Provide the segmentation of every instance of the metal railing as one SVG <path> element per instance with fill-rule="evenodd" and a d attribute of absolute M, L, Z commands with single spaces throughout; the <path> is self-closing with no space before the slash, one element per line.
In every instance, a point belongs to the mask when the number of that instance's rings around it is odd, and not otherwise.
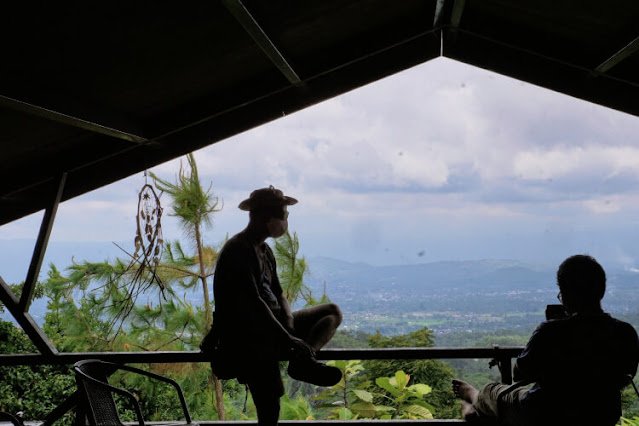
<path fill-rule="evenodd" d="M 318 353 L 318 358 L 322 360 L 411 360 L 434 359 L 485 359 L 494 360 L 499 364 L 502 383 L 511 383 L 512 379 L 511 373 L 512 359 L 519 355 L 524 347 L 505 347 L 495 346 L 491 348 L 379 348 L 345 349 L 325 349 Z M 156 352 L 94 352 L 58 353 L 53 355 L 37 354 L 20 354 L 0 355 L 0 366 L 34 365 L 55 364 L 69 365 L 84 359 L 98 359 L 125 364 L 146 363 L 176 363 L 209 362 L 206 355 L 201 352 L 187 351 L 160 351 Z"/>
<path fill-rule="evenodd" d="M 491 359 L 491 365 L 498 365 L 502 383 L 508 384 L 512 382 L 512 359 L 519 355 L 524 347 L 503 347 L 495 346 L 491 348 L 373 348 L 351 349 L 326 349 L 319 352 L 318 357 L 323 360 L 413 360 L 436 359 Z M 175 351 L 163 351 L 161 352 L 101 352 L 59 353 L 51 355 L 39 354 L 18 354 L 0 355 L 0 366 L 37 365 L 49 364 L 68 365 L 84 359 L 97 359 L 124 364 L 149 363 L 177 363 L 210 362 L 203 352 Z M 48 415 L 43 424 L 48 425 L 52 424 L 64 414 L 75 407 L 76 397 L 75 393 Z M 453 420 L 436 420 L 427 422 L 433 426 L 460 422 Z M 233 425 L 239 422 L 212 422 L 198 422 L 203 425 Z M 349 421 L 349 425 L 379 424 L 380 421 Z M 320 426 L 325 425 L 326 421 L 314 421 L 313 425 Z M 380 422 L 391 425 L 398 425 L 398 421 Z M 331 421 L 329 425 L 336 426 L 346 422 L 337 422 Z M 302 422 L 285 422 L 295 424 Z M 402 421 L 402 425 L 408 422 Z"/>

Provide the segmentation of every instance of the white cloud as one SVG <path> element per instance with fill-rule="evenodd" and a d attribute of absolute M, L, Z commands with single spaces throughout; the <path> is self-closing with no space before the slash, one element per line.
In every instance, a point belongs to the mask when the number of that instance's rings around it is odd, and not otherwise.
<path fill-rule="evenodd" d="M 544 180 L 560 178 L 565 176 L 574 175 L 588 177 L 596 175 L 602 180 L 626 173 L 639 176 L 639 147 L 627 145 L 623 146 L 606 146 L 596 145 L 584 147 L 565 146 L 544 151 L 538 148 L 518 153 L 515 157 L 513 166 L 515 175 L 523 179 L 534 180 Z"/>
<path fill-rule="evenodd" d="M 619 212 L 622 208 L 621 204 L 618 200 L 608 199 L 595 199 L 583 201 L 585 205 L 587 209 L 596 214 L 608 214 L 615 213 Z"/>
<path fill-rule="evenodd" d="M 299 198 L 300 204 L 291 209 L 293 226 L 317 237 L 313 244 L 326 246 L 346 235 L 358 242 L 383 247 L 389 239 L 429 241 L 430 235 L 440 235 L 439 246 L 449 244 L 451 253 L 457 243 L 445 241 L 448 236 L 465 232 L 490 235 L 504 235 L 506 222 L 513 233 L 542 233 L 546 223 L 604 223 L 612 216 L 619 224 L 639 211 L 639 145 L 635 144 L 639 119 L 445 59 L 438 59 L 217 143 L 195 153 L 203 182 L 213 182 L 213 191 L 224 202 L 225 210 L 216 216 L 215 239 L 240 229 L 247 217 L 235 207 L 254 189 L 272 184 Z M 58 239 L 129 239 L 138 190 L 145 181 L 141 173 L 64 205 L 53 233 Z M 173 180 L 178 171 L 179 159 L 152 168 L 161 177 Z M 0 228 L 0 236 L 25 234 L 24 225 Z M 179 238 L 176 227 L 167 219 L 167 233 Z M 367 240 L 359 237 L 367 228 L 377 232 Z"/>

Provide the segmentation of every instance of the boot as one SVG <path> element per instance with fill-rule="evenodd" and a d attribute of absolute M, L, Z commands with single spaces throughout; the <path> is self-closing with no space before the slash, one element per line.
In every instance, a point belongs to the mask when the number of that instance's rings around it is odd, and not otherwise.
<path fill-rule="evenodd" d="M 311 358 L 312 359 L 298 359 L 289 361 L 288 372 L 289 376 L 297 380 L 324 387 L 329 387 L 339 383 L 342 377 L 342 373 L 338 368 L 330 366 Z"/>

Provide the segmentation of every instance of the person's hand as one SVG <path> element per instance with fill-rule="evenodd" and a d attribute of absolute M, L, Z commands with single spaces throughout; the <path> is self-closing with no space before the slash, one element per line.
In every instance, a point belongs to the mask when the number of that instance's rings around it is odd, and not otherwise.
<path fill-rule="evenodd" d="M 291 337 L 290 344 L 292 355 L 295 358 L 300 358 L 305 359 L 314 358 L 315 355 L 313 349 L 303 340 L 296 337 Z"/>

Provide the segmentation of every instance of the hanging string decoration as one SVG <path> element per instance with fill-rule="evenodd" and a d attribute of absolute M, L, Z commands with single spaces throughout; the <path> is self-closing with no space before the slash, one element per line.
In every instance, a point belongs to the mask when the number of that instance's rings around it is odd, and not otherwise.
<path fill-rule="evenodd" d="M 138 281 L 145 276 L 150 278 L 148 285 L 144 289 L 155 283 L 164 291 L 164 286 L 161 280 L 156 273 L 157 268 L 160 262 L 164 242 L 162 234 L 162 230 L 161 219 L 163 211 L 160 200 L 153 187 L 147 183 L 141 189 L 138 196 L 138 210 L 136 218 L 136 235 L 134 240 L 135 250 L 133 254 L 133 262 L 137 262 L 139 266 L 134 280 Z"/>
<path fill-rule="evenodd" d="M 130 277 L 126 284 L 121 285 L 120 289 L 126 289 L 126 293 L 114 300 L 112 306 L 117 312 L 111 322 L 110 329 L 117 329 L 116 337 L 124 322 L 134 307 L 139 296 L 154 286 L 158 287 L 162 298 L 166 299 L 165 291 L 166 287 L 157 272 L 160 263 L 164 245 L 161 222 L 163 210 L 159 197 L 152 186 L 145 182 L 138 195 L 138 201 L 136 217 L 136 234 L 134 240 L 135 250 L 131 253 L 118 245 L 117 246 L 129 256 L 130 261 L 118 278 Z"/>

